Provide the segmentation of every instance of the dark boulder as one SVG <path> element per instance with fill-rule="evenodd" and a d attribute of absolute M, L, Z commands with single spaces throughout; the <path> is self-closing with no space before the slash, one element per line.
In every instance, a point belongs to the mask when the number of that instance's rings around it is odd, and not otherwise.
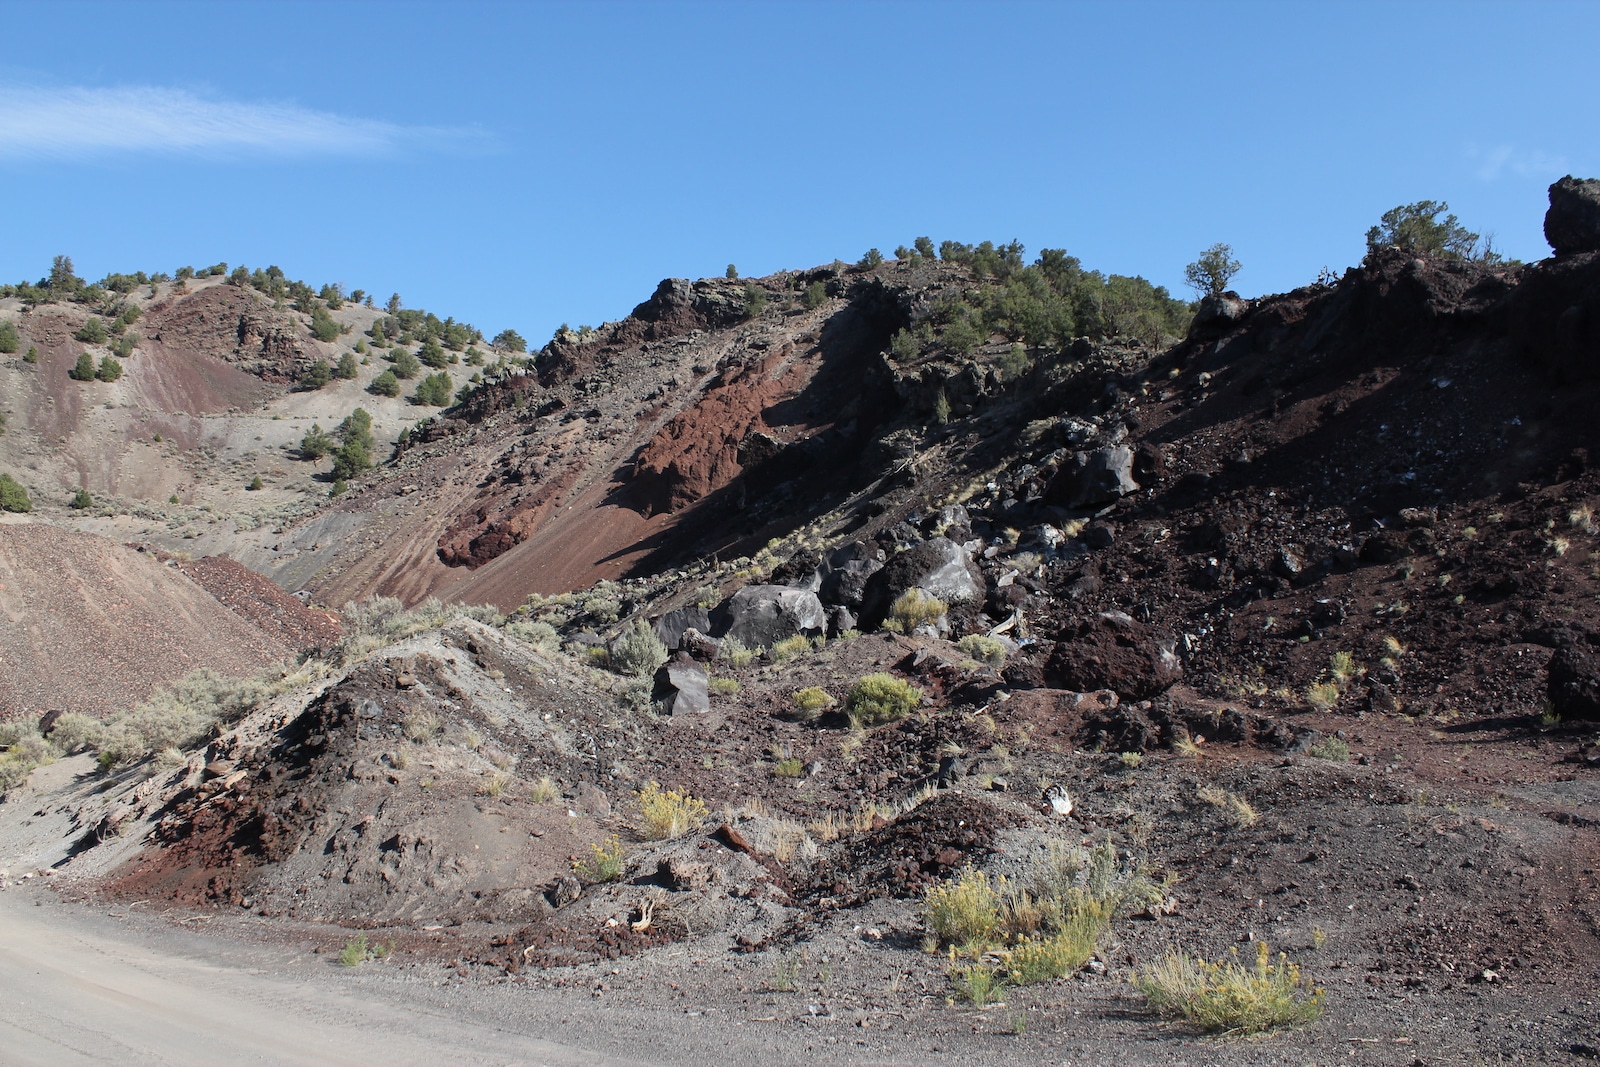
<path fill-rule="evenodd" d="M 1600 721 L 1600 657 L 1574 644 L 1558 649 L 1551 658 L 1548 668 L 1548 695 L 1554 712 L 1564 720 Z"/>
<path fill-rule="evenodd" d="M 1075 509 L 1098 506 L 1112 502 L 1141 488 L 1133 478 L 1134 453 L 1126 444 L 1119 444 L 1090 451 L 1073 453 L 1060 467 L 1048 490 L 1047 497 L 1048 502 Z"/>
<path fill-rule="evenodd" d="M 1549 187 L 1550 206 L 1544 220 L 1544 235 L 1557 256 L 1586 252 L 1600 251 L 1600 179 L 1577 179 L 1569 175 L 1560 179 Z"/>
<path fill-rule="evenodd" d="M 1172 641 L 1159 640 L 1149 627 L 1120 612 L 1105 612 L 1062 631 L 1044 668 L 1046 685 L 1082 692 L 1110 690 L 1126 701 L 1146 700 L 1158 695 L 1183 678 L 1183 671 Z"/>
<path fill-rule="evenodd" d="M 713 632 L 723 637 L 733 637 L 748 648 L 770 647 L 777 642 L 801 634 L 815 636 L 823 633 L 827 624 L 827 615 L 815 592 L 773 585 L 752 585 L 740 589 L 716 609 L 712 620 Z"/>
<path fill-rule="evenodd" d="M 895 600 L 912 587 L 951 606 L 983 601 L 987 587 L 986 580 L 963 547 L 943 537 L 934 537 L 894 556 L 868 580 L 863 596 L 859 618 L 866 629 L 875 629 L 882 624 Z"/>
<path fill-rule="evenodd" d="M 883 551 L 860 541 L 842 546 L 830 553 L 820 568 L 821 579 L 819 593 L 823 603 L 857 608 L 861 605 L 867 583 L 871 576 L 883 567 Z"/>
<path fill-rule="evenodd" d="M 668 650 L 675 650 L 682 647 L 683 634 L 688 630 L 696 630 L 703 634 L 711 629 L 709 617 L 707 610 L 697 606 L 690 606 L 671 611 L 666 613 L 653 624 L 654 633 L 663 643 Z"/>

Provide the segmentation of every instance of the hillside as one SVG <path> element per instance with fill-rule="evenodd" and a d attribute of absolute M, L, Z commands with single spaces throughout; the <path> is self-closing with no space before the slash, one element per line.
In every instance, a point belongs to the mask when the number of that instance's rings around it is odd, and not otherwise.
<path fill-rule="evenodd" d="M 126 738 L 146 726 L 78 727 L 59 746 L 101 753 L 105 787 L 18 784 L 38 824 L 0 804 L 0 866 L 43 869 L 113 900 L 166 906 L 332 953 L 378 946 L 406 979 L 459 981 L 467 1000 L 500 983 L 673 1017 L 714 1005 L 707 1027 L 774 1025 L 774 1062 L 796 1060 L 796 1034 L 853 1054 L 949 1055 L 967 1062 L 1396 1062 L 1561 1062 L 1594 1056 L 1594 1019 L 1580 1011 L 1600 944 L 1595 723 L 1600 720 L 1599 454 L 1600 182 L 1552 186 L 1551 258 L 1531 265 L 1379 242 L 1345 275 L 1258 300 L 1216 293 L 1192 308 L 1135 279 L 1104 278 L 1051 250 L 1024 266 L 1020 244 L 905 248 L 893 259 L 753 279 L 669 280 L 620 322 L 566 332 L 394 440 L 393 455 L 331 498 L 281 484 L 270 536 L 237 517 L 213 533 L 121 515 L 160 543 L 227 546 L 233 561 L 130 556 L 218 592 L 206 606 L 277 603 L 294 630 L 292 605 L 242 568 L 343 612 L 300 666 L 242 698 L 194 697 L 182 765 Z M 1286 1033 L 1246 1042 L 1170 1021 L 1134 986 L 1179 950 L 1223 961 L 1255 944 L 1302 1015 Z M 195 326 L 180 345 L 250 379 L 260 398 L 216 417 L 243 435 L 349 393 L 288 390 L 265 348 L 226 349 L 241 329 Z M 245 322 L 263 300 L 210 283 L 146 313 L 150 322 Z M 20 725 L 0 769 L 49 748 Z M 60 311 L 37 307 L 22 317 L 29 336 Z"/>

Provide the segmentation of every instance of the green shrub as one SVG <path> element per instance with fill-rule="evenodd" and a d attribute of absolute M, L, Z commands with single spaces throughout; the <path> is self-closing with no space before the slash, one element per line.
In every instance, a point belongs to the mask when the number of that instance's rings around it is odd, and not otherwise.
<path fill-rule="evenodd" d="M 668 654 L 664 644 L 656 635 L 650 625 L 644 619 L 635 619 L 626 626 L 609 648 L 609 660 L 612 670 L 618 673 L 640 677 L 651 677 L 660 666 L 667 661 Z"/>
<path fill-rule="evenodd" d="M 247 491 L 258 491 L 264 489 L 264 484 L 262 478 L 256 474 L 246 486 Z"/>
<path fill-rule="evenodd" d="M 449 360 L 443 348 L 436 341 L 428 340 L 416 353 L 418 360 L 423 364 L 434 369 L 439 369 L 448 365 Z"/>
<path fill-rule="evenodd" d="M 768 297 L 765 289 L 753 281 L 748 281 L 744 288 L 744 303 L 745 313 L 748 318 L 753 318 L 761 314 L 765 309 Z"/>
<path fill-rule="evenodd" d="M 372 417 L 364 408 L 358 407 L 343 419 L 335 431 L 342 442 L 349 443 L 358 443 L 370 451 L 376 445 L 371 434 Z"/>
<path fill-rule="evenodd" d="M 746 648 L 737 637 L 730 635 L 721 640 L 719 650 L 719 656 L 735 668 L 742 668 L 749 665 L 759 653 L 759 649 L 754 650 Z"/>
<path fill-rule="evenodd" d="M 1151 1008 L 1162 1014 L 1186 1019 L 1205 1031 L 1250 1034 L 1311 1023 L 1321 1016 L 1324 996 L 1282 952 L 1274 962 L 1268 943 L 1258 940 L 1254 966 L 1241 964 L 1234 949 L 1227 960 L 1212 962 L 1174 950 L 1164 960 L 1140 971 L 1133 979 L 1134 986 L 1145 996 Z"/>
<path fill-rule="evenodd" d="M 354 380 L 358 375 L 358 364 L 353 353 L 347 351 L 341 355 L 340 359 L 333 371 L 333 377 L 343 380 Z"/>
<path fill-rule="evenodd" d="M 985 340 L 969 318 L 961 317 L 951 322 L 940 337 L 945 349 L 953 355 L 964 356 Z"/>
<path fill-rule="evenodd" d="M 902 363 L 908 362 L 914 359 L 919 355 L 921 347 L 914 335 L 907 329 L 901 328 L 891 339 L 890 356 L 895 362 Z"/>
<path fill-rule="evenodd" d="M 1229 281 L 1241 268 L 1241 264 L 1232 258 L 1233 251 L 1230 245 L 1219 243 L 1209 248 L 1194 262 L 1185 266 L 1185 282 L 1202 296 L 1220 296 L 1226 291 Z"/>
<path fill-rule="evenodd" d="M 336 340 L 339 336 L 341 331 L 339 326 L 325 307 L 318 306 L 313 308 L 311 314 L 311 332 L 318 341 L 326 343 Z"/>
<path fill-rule="evenodd" d="M 369 392 L 375 395 L 391 398 L 399 396 L 401 391 L 401 387 L 398 377 L 393 369 L 386 369 L 373 379 L 367 388 Z"/>
<path fill-rule="evenodd" d="M 76 340 L 88 344 L 102 344 L 107 340 L 108 334 L 103 320 L 96 316 L 91 316 L 77 332 L 73 335 Z"/>
<path fill-rule="evenodd" d="M 334 459 L 332 473 L 336 483 L 344 482 L 372 468 L 373 464 L 369 448 L 359 439 L 346 440 L 333 455 Z"/>
<path fill-rule="evenodd" d="M 404 349 L 395 349 L 389 354 L 390 362 L 394 362 L 394 368 L 395 378 L 411 379 L 423 372 L 421 363 L 416 362 L 416 358 Z"/>
<path fill-rule="evenodd" d="M 425 406 L 444 407 L 451 402 L 453 386 L 449 373 L 441 370 L 437 373 L 427 376 L 419 383 L 413 397 L 414 403 Z"/>
<path fill-rule="evenodd" d="M 137 341 L 136 336 L 130 333 L 120 337 L 112 349 L 113 354 L 120 359 L 126 359 L 133 354 Z"/>
<path fill-rule="evenodd" d="M 725 676 L 710 678 L 708 682 L 708 691 L 713 694 L 720 695 L 733 695 L 739 693 L 742 687 L 737 679 Z"/>
<path fill-rule="evenodd" d="M 115 358 L 111 356 L 106 356 L 101 361 L 95 376 L 98 380 L 108 383 L 118 380 L 123 372 L 122 364 Z"/>
<path fill-rule="evenodd" d="M 33 364 L 37 364 L 39 360 L 38 350 L 35 346 L 30 346 L 23 358 L 25 363 Z"/>
<path fill-rule="evenodd" d="M 1463 228 L 1455 215 L 1448 213 L 1448 203 L 1425 200 L 1410 204 L 1398 206 L 1384 213 L 1379 224 L 1368 229 L 1366 241 L 1369 254 L 1385 246 L 1396 246 L 1408 254 L 1456 259 L 1472 258 L 1480 236 Z"/>
<path fill-rule="evenodd" d="M 15 324 L 8 320 L 0 321 L 0 353 L 11 354 L 16 352 L 20 344 L 20 339 Z"/>
<path fill-rule="evenodd" d="M 797 757 L 786 757 L 775 762 L 773 768 L 773 774 L 778 777 L 793 778 L 800 778 L 803 773 L 803 762 Z"/>
<path fill-rule="evenodd" d="M 32 504 L 26 489 L 7 474 L 0 473 L 0 510 L 17 513 L 31 512 Z"/>
<path fill-rule="evenodd" d="M 526 351 L 526 341 L 515 329 L 506 329 L 498 333 L 491 342 L 493 347 L 508 351 L 521 353 Z"/>
<path fill-rule="evenodd" d="M 309 391 L 321 390 L 332 378 L 332 370 L 327 361 L 319 359 L 309 367 L 298 382 L 298 388 Z"/>
<path fill-rule="evenodd" d="M 80 510 L 91 508 L 93 504 L 92 498 L 85 488 L 80 487 L 76 491 L 70 502 L 70 507 Z"/>
<path fill-rule="evenodd" d="M 89 353 L 85 352 L 78 356 L 74 366 L 68 372 L 69 377 L 74 380 L 87 382 L 95 379 L 96 367 L 94 359 Z"/>
<path fill-rule="evenodd" d="M 812 282 L 806 289 L 802 298 L 802 304 L 807 309 L 815 309 L 827 301 L 827 289 L 824 281 L 818 280 Z"/>
<path fill-rule="evenodd" d="M 889 673 L 879 672 L 864 676 L 853 685 L 846 699 L 846 710 L 853 725 L 860 728 L 896 721 L 908 715 L 920 705 L 922 694 L 920 690 Z"/>
<path fill-rule="evenodd" d="M 872 269 L 880 265 L 883 261 L 883 257 L 878 248 L 870 248 L 858 262 L 858 266 L 868 269 Z"/>
<path fill-rule="evenodd" d="M 313 461 L 322 459 L 330 453 L 335 447 L 334 439 L 320 427 L 319 423 L 314 422 L 312 427 L 303 435 L 299 445 L 299 453 L 302 458 Z"/>
<path fill-rule="evenodd" d="M 997 639 L 984 635 L 972 634 L 962 638 L 957 643 L 958 648 L 973 659 L 998 669 L 1004 665 L 1006 654 L 1005 645 Z"/>

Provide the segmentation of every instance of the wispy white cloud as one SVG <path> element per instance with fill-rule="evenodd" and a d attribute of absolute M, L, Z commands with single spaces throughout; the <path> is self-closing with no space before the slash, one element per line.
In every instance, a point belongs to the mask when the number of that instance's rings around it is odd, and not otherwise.
<path fill-rule="evenodd" d="M 441 140 L 457 141 L 470 136 L 465 131 L 406 126 L 281 104 L 250 103 L 203 97 L 184 90 L 154 87 L 36 89 L 0 85 L 0 153 L 11 158 L 78 158 L 126 154 L 174 154 L 285 156 L 368 155 Z"/>
<path fill-rule="evenodd" d="M 1552 181 L 1569 170 L 1566 157 L 1537 150 L 1526 150 L 1508 143 L 1488 146 L 1468 145 L 1467 155 L 1476 167 L 1476 176 L 1481 180 L 1491 182 L 1508 175 L 1519 178 L 1535 178 L 1546 181 Z"/>

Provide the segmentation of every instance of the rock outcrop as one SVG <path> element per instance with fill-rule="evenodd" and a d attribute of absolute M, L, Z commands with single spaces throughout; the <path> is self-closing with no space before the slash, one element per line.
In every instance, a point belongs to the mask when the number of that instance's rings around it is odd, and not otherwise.
<path fill-rule="evenodd" d="M 1600 251 L 1600 179 L 1577 179 L 1569 175 L 1560 179 L 1549 187 L 1550 206 L 1544 220 L 1544 235 L 1557 256 Z"/>

